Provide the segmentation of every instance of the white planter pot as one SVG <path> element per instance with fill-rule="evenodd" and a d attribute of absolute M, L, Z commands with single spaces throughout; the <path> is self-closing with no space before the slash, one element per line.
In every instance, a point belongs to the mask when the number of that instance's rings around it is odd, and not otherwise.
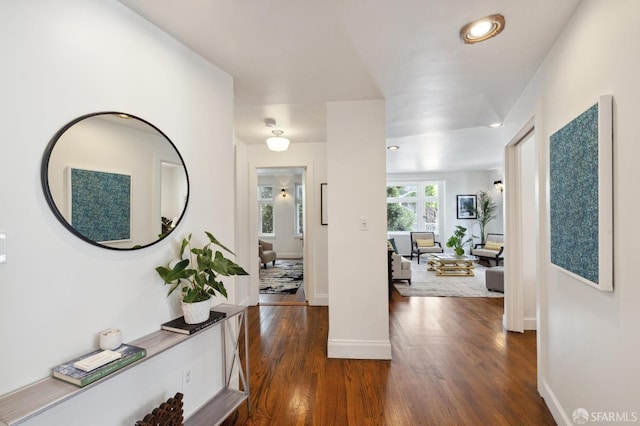
<path fill-rule="evenodd" d="M 206 300 L 201 302 L 191 303 L 186 303 L 182 302 L 182 306 L 184 318 L 186 323 L 191 324 L 197 324 L 207 320 L 210 314 L 211 302 L 210 300 Z"/>

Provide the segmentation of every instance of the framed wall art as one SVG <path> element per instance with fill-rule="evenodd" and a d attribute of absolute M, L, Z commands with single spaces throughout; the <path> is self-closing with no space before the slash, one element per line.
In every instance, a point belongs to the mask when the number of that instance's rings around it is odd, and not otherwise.
<path fill-rule="evenodd" d="M 131 176 L 129 175 L 74 168 L 69 168 L 71 223 L 78 232 L 93 241 L 102 242 L 108 242 L 128 240 L 131 238 L 130 224 L 131 220 Z"/>
<path fill-rule="evenodd" d="M 477 199 L 476 195 L 456 195 L 457 204 L 457 219 L 477 219 L 475 210 L 477 205 Z"/>
<path fill-rule="evenodd" d="M 321 183 L 321 189 L 320 193 L 321 197 L 321 225 L 328 225 L 328 204 L 327 183 Z"/>
<path fill-rule="evenodd" d="M 550 136 L 549 156 L 550 242 L 550 260 L 553 265 L 581 281 L 600 290 L 613 291 L 613 169 L 612 165 L 613 137 L 613 113 L 612 96 L 601 96 L 597 102 Z"/>

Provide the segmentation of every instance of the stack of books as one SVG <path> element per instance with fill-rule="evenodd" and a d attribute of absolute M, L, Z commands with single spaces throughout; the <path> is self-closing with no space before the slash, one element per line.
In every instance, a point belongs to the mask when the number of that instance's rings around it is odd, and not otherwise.
<path fill-rule="evenodd" d="M 190 335 L 202 330 L 222 320 L 226 317 L 226 313 L 215 311 L 210 311 L 210 316 L 206 321 L 196 324 L 187 324 L 184 319 L 184 317 L 177 318 L 161 325 L 161 329 L 174 332 Z"/>
<path fill-rule="evenodd" d="M 147 351 L 143 348 L 126 344 L 122 344 L 119 348 L 109 351 L 97 350 L 53 368 L 53 377 L 78 386 L 83 387 L 111 374 L 145 357 Z M 101 358 L 107 362 L 103 365 L 92 368 L 91 363 L 87 366 L 87 359 Z M 114 359 L 111 361 L 107 360 Z"/>

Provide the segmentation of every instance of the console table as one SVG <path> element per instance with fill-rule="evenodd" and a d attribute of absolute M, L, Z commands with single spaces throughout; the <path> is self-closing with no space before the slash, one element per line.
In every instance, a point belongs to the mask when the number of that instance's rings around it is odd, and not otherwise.
<path fill-rule="evenodd" d="M 49 409 L 62 402 L 70 399 L 87 390 L 99 385 L 105 381 L 165 351 L 210 328 L 221 324 L 223 328 L 221 335 L 221 345 L 223 353 L 222 365 L 224 376 L 223 388 L 210 399 L 208 403 L 190 417 L 185 424 L 192 426 L 203 424 L 219 424 L 230 414 L 245 401 L 250 411 L 249 365 L 248 320 L 246 307 L 226 304 L 214 306 L 213 310 L 228 314 L 223 320 L 191 335 L 187 335 L 163 330 L 159 330 L 128 343 L 145 348 L 147 353 L 145 357 L 85 387 L 79 387 L 51 377 L 46 378 L 12 392 L 0 398 L 0 426 L 17 425 Z M 242 329 L 244 327 L 245 343 L 245 361 L 243 366 L 240 357 L 239 340 Z M 241 388 L 235 389 L 230 387 L 233 370 L 237 365 Z M 227 337 L 233 346 L 231 359 L 227 359 Z"/>

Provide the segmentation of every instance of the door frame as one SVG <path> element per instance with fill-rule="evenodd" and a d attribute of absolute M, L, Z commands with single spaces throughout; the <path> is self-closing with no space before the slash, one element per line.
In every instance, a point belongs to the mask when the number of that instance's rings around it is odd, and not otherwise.
<path fill-rule="evenodd" d="M 306 300 L 311 305 L 315 305 L 314 262 L 312 258 L 312 250 L 314 238 L 313 227 L 309 225 L 313 215 L 310 207 L 310 200 L 315 200 L 315 186 L 312 181 L 313 171 L 313 164 L 303 163 L 287 164 L 279 163 L 278 164 L 249 162 L 249 229 L 250 241 L 256 242 L 250 245 L 250 259 L 258 259 L 258 242 L 259 237 L 258 222 L 258 202 L 257 195 L 258 177 L 257 170 L 267 168 L 297 168 L 304 169 L 303 180 L 305 193 L 303 203 L 304 216 L 303 233 L 304 238 L 303 249 L 303 264 L 304 278 L 303 282 Z M 249 303 L 254 306 L 259 304 L 259 273 L 260 265 L 258 261 L 250 262 L 249 271 Z"/>

